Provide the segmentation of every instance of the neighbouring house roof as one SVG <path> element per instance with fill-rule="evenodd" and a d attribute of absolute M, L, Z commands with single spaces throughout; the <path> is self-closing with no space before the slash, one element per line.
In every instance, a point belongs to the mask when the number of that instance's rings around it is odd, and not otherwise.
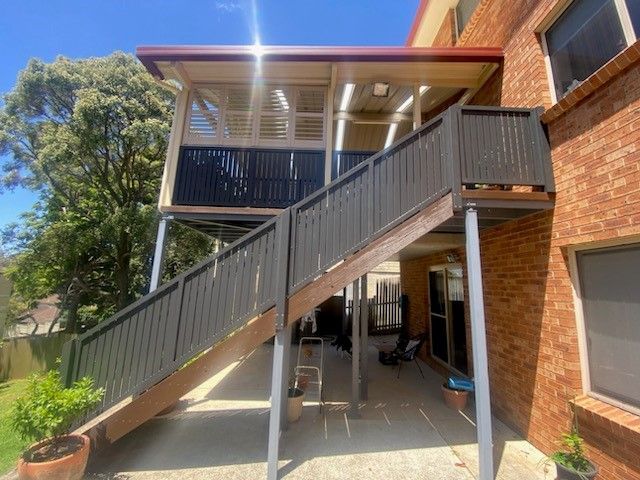
<path fill-rule="evenodd" d="M 257 64 L 260 59 L 260 76 L 265 79 L 294 80 L 321 83 L 328 83 L 331 79 L 333 65 L 337 67 L 336 82 L 361 82 L 379 81 L 383 77 L 388 80 L 408 84 L 420 83 L 426 85 L 444 86 L 473 87 L 488 68 L 501 62 L 503 58 L 502 48 L 489 47 L 467 48 L 440 47 L 436 48 L 361 46 L 256 46 L 177 45 L 139 46 L 136 51 L 137 56 L 150 73 L 160 79 L 172 79 L 182 82 L 233 81 L 255 77 Z M 387 68 L 391 62 L 394 69 Z"/>

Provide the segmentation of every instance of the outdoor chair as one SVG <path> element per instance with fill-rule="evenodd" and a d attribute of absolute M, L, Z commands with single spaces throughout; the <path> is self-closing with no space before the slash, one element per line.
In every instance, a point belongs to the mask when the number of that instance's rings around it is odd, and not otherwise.
<path fill-rule="evenodd" d="M 417 355 L 426 341 L 426 334 L 420 334 L 416 336 L 411 338 L 407 344 L 406 349 L 399 356 L 398 372 L 397 377 L 398 379 L 400 377 L 400 373 L 403 363 L 408 362 L 414 362 L 418 368 L 423 379 L 425 378 L 422 370 L 417 360 Z"/>

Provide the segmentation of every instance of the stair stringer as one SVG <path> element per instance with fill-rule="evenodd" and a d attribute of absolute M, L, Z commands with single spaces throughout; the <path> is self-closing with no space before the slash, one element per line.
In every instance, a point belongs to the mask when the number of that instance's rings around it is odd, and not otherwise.
<path fill-rule="evenodd" d="M 246 355 L 275 335 L 275 308 L 271 308 L 253 319 L 205 352 L 194 361 L 184 366 L 138 396 L 128 398 L 115 405 L 77 429 L 73 433 L 86 433 L 92 438 L 94 449 L 114 442 L 139 426 L 176 401 L 181 397 L 235 361 Z M 407 219 L 391 230 L 362 248 L 307 285 L 291 295 L 288 300 L 287 324 L 293 322 L 372 269 L 413 242 L 434 229 L 454 215 L 452 195 L 448 194 Z"/>

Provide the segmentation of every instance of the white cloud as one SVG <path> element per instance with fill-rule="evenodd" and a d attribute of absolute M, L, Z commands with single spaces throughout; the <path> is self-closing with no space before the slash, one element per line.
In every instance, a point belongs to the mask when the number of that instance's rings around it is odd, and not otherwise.
<path fill-rule="evenodd" d="M 237 0 L 215 0 L 215 8 L 222 11 L 227 12 L 231 12 L 242 9 L 241 2 Z"/>

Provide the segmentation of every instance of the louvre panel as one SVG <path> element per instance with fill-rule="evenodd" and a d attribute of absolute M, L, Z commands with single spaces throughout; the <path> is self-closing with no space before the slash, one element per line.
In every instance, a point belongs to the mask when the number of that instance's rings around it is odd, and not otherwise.
<path fill-rule="evenodd" d="M 226 109 L 233 111 L 241 111 L 248 112 L 252 110 L 251 101 L 251 89 L 247 87 L 230 87 L 227 89 L 226 104 Z"/>
<path fill-rule="evenodd" d="M 253 116 L 249 113 L 244 114 L 242 113 L 232 113 L 228 112 L 225 117 L 224 134 L 224 138 L 229 139 L 249 139 L 252 137 L 253 123 Z"/>
<path fill-rule="evenodd" d="M 323 90 L 311 89 L 299 89 L 297 97 L 296 108 L 296 113 L 324 113 L 325 98 L 325 94 Z"/>
<path fill-rule="evenodd" d="M 289 121 L 288 116 L 284 115 L 262 115 L 260 121 L 259 139 L 280 140 L 287 141 Z"/>
<path fill-rule="evenodd" d="M 290 110 L 290 96 L 288 90 L 281 88 L 266 88 L 262 98 L 262 112 L 265 113 L 272 112 L 270 113 L 287 112 Z"/>
<path fill-rule="evenodd" d="M 204 89 L 200 89 L 194 92 L 188 129 L 188 136 L 193 139 L 206 140 L 216 138 L 219 126 L 220 108 L 219 96 L 218 92 Z"/>
<path fill-rule="evenodd" d="M 184 135 L 186 144 L 201 145 L 210 145 L 221 144 L 234 146 L 300 146 L 314 148 L 323 146 L 324 136 L 325 109 L 326 93 L 324 89 L 316 87 L 272 86 L 255 87 L 242 85 L 213 85 L 198 87 L 192 92 L 189 119 Z"/>
<path fill-rule="evenodd" d="M 314 116 L 312 117 L 300 116 L 296 118 L 295 131 L 295 139 L 305 141 L 323 141 L 324 127 L 323 116 Z"/>

